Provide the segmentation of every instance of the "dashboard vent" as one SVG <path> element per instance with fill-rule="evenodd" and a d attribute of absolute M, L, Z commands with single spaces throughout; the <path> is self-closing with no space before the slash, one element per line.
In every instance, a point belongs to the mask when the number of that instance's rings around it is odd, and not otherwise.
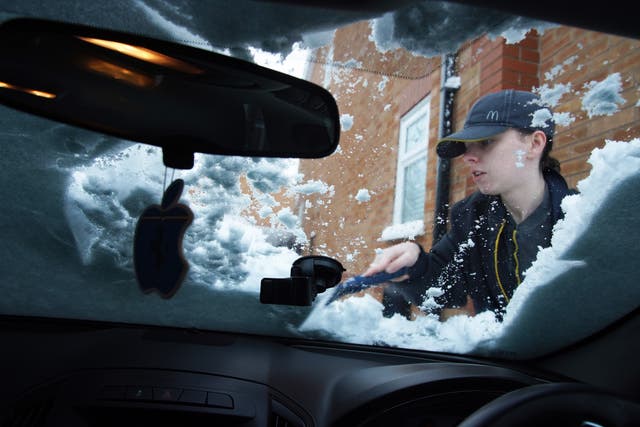
<path fill-rule="evenodd" d="M 305 427 L 306 425 L 301 418 L 287 408 L 282 404 L 275 400 L 271 400 L 271 411 L 269 419 L 269 427 Z"/>
<path fill-rule="evenodd" d="M 48 414 L 52 406 L 52 400 L 48 399 L 43 400 L 33 400 L 21 403 L 15 407 L 13 411 L 5 421 L 2 427 L 41 427 L 45 425 Z"/>

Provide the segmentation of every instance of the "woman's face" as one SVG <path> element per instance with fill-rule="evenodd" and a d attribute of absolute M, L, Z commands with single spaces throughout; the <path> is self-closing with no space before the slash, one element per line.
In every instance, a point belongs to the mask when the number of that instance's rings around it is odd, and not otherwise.
<path fill-rule="evenodd" d="M 482 193 L 490 195 L 502 195 L 516 189 L 526 180 L 531 179 L 531 167 L 538 168 L 529 155 L 529 141 L 530 135 L 524 135 L 514 129 L 510 129 L 485 141 L 466 144 L 466 151 L 463 155 L 464 161 L 469 168 L 472 179 Z"/>

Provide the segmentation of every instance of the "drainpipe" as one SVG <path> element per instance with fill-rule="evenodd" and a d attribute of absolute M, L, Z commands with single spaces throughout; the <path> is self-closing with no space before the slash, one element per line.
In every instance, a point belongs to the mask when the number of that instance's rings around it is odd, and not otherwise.
<path fill-rule="evenodd" d="M 455 63 L 457 58 L 455 53 L 442 55 L 441 83 L 440 114 L 438 139 L 444 138 L 453 132 L 453 123 L 452 119 L 454 96 L 460 86 L 451 83 L 449 79 L 455 75 Z M 447 221 L 449 213 L 450 176 L 451 160 L 438 157 L 437 168 L 435 211 L 435 218 L 432 239 L 433 244 L 437 243 L 447 232 Z"/>

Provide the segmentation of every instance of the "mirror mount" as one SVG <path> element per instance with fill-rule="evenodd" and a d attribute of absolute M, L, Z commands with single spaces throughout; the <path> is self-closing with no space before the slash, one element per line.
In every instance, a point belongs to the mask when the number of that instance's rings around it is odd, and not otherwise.
<path fill-rule="evenodd" d="M 163 161 L 164 165 L 168 168 L 187 170 L 192 169 L 194 165 L 194 152 L 187 150 L 182 150 L 178 148 L 164 145 L 162 148 L 163 157 Z"/>
<path fill-rule="evenodd" d="M 275 278 L 265 278 L 261 280 L 260 302 L 264 304 L 276 304 L 306 306 L 311 306 L 318 293 L 321 293 L 339 283 L 345 270 L 340 262 L 325 256 L 307 256 L 298 259 L 294 262 L 291 269 L 290 278 L 279 279 Z"/>

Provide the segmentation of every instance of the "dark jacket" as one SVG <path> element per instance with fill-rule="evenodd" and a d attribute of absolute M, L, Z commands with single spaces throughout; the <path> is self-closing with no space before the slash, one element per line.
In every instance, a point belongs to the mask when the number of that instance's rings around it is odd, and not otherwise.
<path fill-rule="evenodd" d="M 454 205 L 451 211 L 451 230 L 426 253 L 423 249 L 414 267 L 409 268 L 410 280 L 402 286 L 405 297 L 408 292 L 414 295 L 409 296 L 413 303 L 419 305 L 425 302 L 426 291 L 431 288 L 430 296 L 442 307 L 460 307 L 465 305 L 467 294 L 472 298 L 476 312 L 492 310 L 501 316 L 515 289 L 522 279 L 522 272 L 530 265 L 518 265 L 518 250 L 517 231 L 506 231 L 509 227 L 509 215 L 499 196 L 490 196 L 477 192 Z M 550 171 L 543 174 L 547 185 L 549 210 L 548 221 L 549 227 L 541 227 L 540 242 L 545 241 L 541 246 L 548 246 L 551 236 L 551 227 L 564 216 L 560 206 L 563 197 L 576 192 L 569 189 L 564 178 L 556 172 Z M 436 296 L 432 288 L 440 288 L 442 295 Z"/>

